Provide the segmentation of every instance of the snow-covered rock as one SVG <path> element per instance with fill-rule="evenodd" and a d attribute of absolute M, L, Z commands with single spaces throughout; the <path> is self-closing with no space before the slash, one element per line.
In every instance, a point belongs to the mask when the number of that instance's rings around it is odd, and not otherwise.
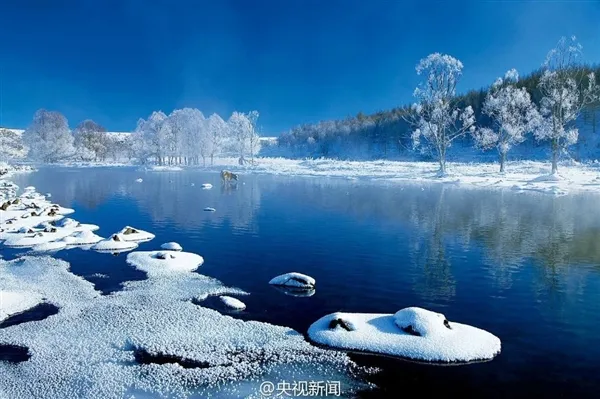
<path fill-rule="evenodd" d="M 146 272 L 149 277 L 161 276 L 186 272 L 194 271 L 204 263 L 203 257 L 194 253 L 170 251 L 137 251 L 130 253 L 127 257 L 127 262 L 138 269 Z"/>
<path fill-rule="evenodd" d="M 307 275 L 295 272 L 291 272 L 275 277 L 269 281 L 269 284 L 281 286 L 285 286 L 297 288 L 311 289 L 315 288 L 316 283 L 315 279 Z"/>
<path fill-rule="evenodd" d="M 444 315 L 420 308 L 411 307 L 400 310 L 395 314 L 369 314 L 335 313 L 323 317 L 311 325 L 308 331 L 308 335 L 312 341 L 334 348 L 382 354 L 429 362 L 466 362 L 492 359 L 501 351 L 501 340 L 489 332 L 467 325 L 448 321 Z"/>
<path fill-rule="evenodd" d="M 202 189 L 210 189 L 214 186 L 213 185 L 209 183 L 205 183 L 203 184 L 202 185 Z"/>
<path fill-rule="evenodd" d="M 40 304 L 43 300 L 42 296 L 39 293 L 30 291 L 12 291 L 4 290 L 0 288 L 0 322 L 16 314 L 21 313 Z"/>
<path fill-rule="evenodd" d="M 210 207 L 206 207 L 205 206 L 204 211 L 209 212 L 214 212 L 217 210 L 214 208 Z"/>
<path fill-rule="evenodd" d="M 241 301 L 233 297 L 224 295 L 219 297 L 222 302 L 229 308 L 233 310 L 238 310 L 240 311 L 245 309 L 246 305 Z"/>
<path fill-rule="evenodd" d="M 126 241 L 122 234 L 115 234 L 108 238 L 103 240 L 93 245 L 90 249 L 101 252 L 122 252 L 131 250 L 135 249 L 139 245 L 135 242 L 131 241 Z"/>
<path fill-rule="evenodd" d="M 61 241 L 66 245 L 75 245 L 79 246 L 90 245 L 98 243 L 105 239 L 97 235 L 92 232 L 93 231 L 84 230 L 82 231 L 77 231 L 72 234 L 61 239 Z"/>
<path fill-rule="evenodd" d="M 126 226 L 117 233 L 121 237 L 126 241 L 148 241 L 152 240 L 155 236 L 154 234 L 138 229 L 134 228 L 130 226 Z"/>
<path fill-rule="evenodd" d="M 162 249 L 167 250 L 178 251 L 182 251 L 182 246 L 176 242 L 166 242 L 168 243 L 163 243 L 161 246 Z"/>
<path fill-rule="evenodd" d="M 66 248 L 67 244 L 63 241 L 59 241 L 53 241 L 41 244 L 34 245 L 31 249 L 34 252 L 55 252 Z"/>

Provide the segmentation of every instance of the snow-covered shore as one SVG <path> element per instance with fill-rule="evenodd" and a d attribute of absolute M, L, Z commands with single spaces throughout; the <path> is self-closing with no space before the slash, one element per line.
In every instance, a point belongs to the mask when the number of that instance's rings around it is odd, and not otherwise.
<path fill-rule="evenodd" d="M 566 162 L 560 165 L 558 176 L 550 175 L 551 169 L 550 163 L 534 161 L 507 162 L 507 173 L 499 174 L 499 167 L 497 163 L 448 163 L 448 175 L 439 178 L 438 172 L 439 166 L 435 162 L 367 161 L 345 161 L 328 159 L 298 160 L 279 158 L 257 158 L 255 165 L 236 166 L 237 159 L 217 159 L 211 169 L 219 170 L 225 168 L 240 174 L 251 173 L 302 176 L 311 176 L 396 182 L 433 183 L 455 184 L 468 187 L 502 188 L 525 192 L 533 191 L 558 195 L 563 195 L 572 192 L 600 192 L 600 162 L 585 163 Z"/>

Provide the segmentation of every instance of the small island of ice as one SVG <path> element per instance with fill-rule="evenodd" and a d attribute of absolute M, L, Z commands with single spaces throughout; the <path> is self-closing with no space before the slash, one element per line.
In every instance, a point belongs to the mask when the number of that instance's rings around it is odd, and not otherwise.
<path fill-rule="evenodd" d="M 204 211 L 209 212 L 215 212 L 216 210 L 216 209 L 211 207 L 208 207 L 204 208 Z"/>
<path fill-rule="evenodd" d="M 152 240 L 155 236 L 154 234 L 138 229 L 134 228 L 130 226 L 126 226 L 117 233 L 125 241 L 148 241 Z"/>
<path fill-rule="evenodd" d="M 139 179 L 134 180 L 139 183 L 143 182 L 143 179 L 141 178 L 137 178 Z"/>
<path fill-rule="evenodd" d="M 416 307 L 410 307 L 401 310 L 394 314 L 367 314 L 335 313 L 324 316 L 311 325 L 308 331 L 308 335 L 312 341 L 334 348 L 376 353 L 429 362 L 467 362 L 493 359 L 501 351 L 501 343 L 499 338 L 488 332 L 471 326 L 448 321 L 443 314 Z"/>
<path fill-rule="evenodd" d="M 90 231 L 85 230 L 76 232 L 69 236 L 65 237 L 61 240 L 65 245 L 77 245 L 79 246 L 95 244 L 103 240 L 103 238 L 97 235 Z"/>
<path fill-rule="evenodd" d="M 233 310 L 238 310 L 240 311 L 245 309 L 246 305 L 241 301 L 233 297 L 224 295 L 219 297 L 224 304 L 229 308 Z"/>
<path fill-rule="evenodd" d="M 125 251 L 135 249 L 138 245 L 137 243 L 130 241 L 126 241 L 122 234 L 113 234 L 110 238 L 100 241 L 91 247 L 92 250 L 103 252 L 110 251 Z"/>
<path fill-rule="evenodd" d="M 149 277 L 161 276 L 186 272 L 194 271 L 204 263 L 203 257 L 193 253 L 169 251 L 138 251 L 130 253 L 127 257 L 127 262 L 138 269 L 146 272 Z"/>
<path fill-rule="evenodd" d="M 203 184 L 202 185 L 202 189 L 210 189 L 214 186 L 213 185 L 209 183 L 205 183 Z"/>
<path fill-rule="evenodd" d="M 280 286 L 308 289 L 314 289 L 316 283 L 315 279 L 307 275 L 295 272 L 291 272 L 275 277 L 269 281 L 269 284 Z"/>
<path fill-rule="evenodd" d="M 161 248 L 165 250 L 178 251 L 182 251 L 182 246 L 176 242 L 168 242 L 161 245 Z"/>
<path fill-rule="evenodd" d="M 61 250 L 66 248 L 67 244 L 65 242 L 61 241 L 53 241 L 49 242 L 35 245 L 31 248 L 32 251 L 37 252 L 53 252 Z"/>

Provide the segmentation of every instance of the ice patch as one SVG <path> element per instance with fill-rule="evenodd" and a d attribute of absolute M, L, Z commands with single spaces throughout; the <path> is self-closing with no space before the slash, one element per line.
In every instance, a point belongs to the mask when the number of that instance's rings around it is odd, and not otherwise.
<path fill-rule="evenodd" d="M 15 314 L 21 313 L 41 303 L 43 299 L 41 295 L 34 291 L 13 291 L 3 290 L 0 286 L 0 322 Z"/>
<path fill-rule="evenodd" d="M 316 281 L 311 277 L 304 274 L 299 273 L 295 272 L 291 272 L 275 277 L 269 281 L 269 284 L 281 286 L 286 286 L 298 288 L 311 289 L 315 288 Z"/>
<path fill-rule="evenodd" d="M 91 231 L 83 230 L 85 231 L 80 231 L 76 232 L 69 236 L 64 237 L 61 241 L 66 245 L 75 245 L 79 246 L 96 244 L 105 239 L 95 234 Z"/>
<path fill-rule="evenodd" d="M 143 182 L 143 179 L 141 178 L 137 178 L 139 179 L 134 180 L 139 183 Z"/>
<path fill-rule="evenodd" d="M 243 302 L 233 297 L 229 296 L 220 296 L 221 301 L 229 308 L 236 310 L 243 310 L 247 307 L 246 306 Z"/>
<path fill-rule="evenodd" d="M 113 234 L 110 238 L 100 241 L 92 246 L 91 249 L 97 251 L 103 252 L 110 251 L 123 251 L 121 252 L 132 250 L 136 248 L 138 244 L 132 241 L 126 241 L 122 235 L 118 234 Z"/>
<path fill-rule="evenodd" d="M 387 314 L 368 314 L 334 313 L 323 317 L 311 325 L 307 335 L 315 342 L 335 348 L 376 353 L 429 362 L 467 362 L 493 359 L 501 350 L 501 340 L 489 332 L 471 326 L 447 321 L 444 315 L 420 308 L 412 307 L 400 310 L 395 315 Z"/>
<path fill-rule="evenodd" d="M 34 252 L 53 252 L 61 250 L 66 248 L 67 244 L 65 242 L 61 241 L 52 241 L 54 242 L 49 242 L 35 245 L 30 249 Z"/>
<path fill-rule="evenodd" d="M 203 184 L 202 185 L 202 189 L 210 189 L 214 186 L 213 185 L 209 183 L 205 183 Z"/>
<path fill-rule="evenodd" d="M 162 249 L 167 250 L 178 251 L 182 251 L 182 246 L 176 242 L 166 242 L 168 243 L 163 243 L 161 246 Z"/>
<path fill-rule="evenodd" d="M 117 233 L 120 236 L 126 241 L 149 241 L 156 237 L 151 233 L 138 229 L 134 228 L 130 226 L 126 226 Z"/>
<path fill-rule="evenodd" d="M 130 253 L 127 257 L 127 262 L 138 269 L 146 272 L 149 277 L 157 277 L 169 274 L 194 271 L 204 263 L 202 256 L 193 253 L 170 251 L 138 251 Z"/>
<path fill-rule="evenodd" d="M 209 212 L 215 212 L 216 210 L 216 209 L 211 207 L 208 207 L 204 208 L 204 211 Z"/>

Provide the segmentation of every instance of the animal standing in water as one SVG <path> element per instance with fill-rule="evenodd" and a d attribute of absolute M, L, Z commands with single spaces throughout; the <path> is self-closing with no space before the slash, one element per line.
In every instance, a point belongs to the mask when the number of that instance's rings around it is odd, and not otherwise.
<path fill-rule="evenodd" d="M 229 171 L 225 170 L 224 170 L 222 171 L 221 172 L 221 178 L 223 182 L 227 182 L 236 181 L 236 183 L 238 179 L 238 175 Z"/>

